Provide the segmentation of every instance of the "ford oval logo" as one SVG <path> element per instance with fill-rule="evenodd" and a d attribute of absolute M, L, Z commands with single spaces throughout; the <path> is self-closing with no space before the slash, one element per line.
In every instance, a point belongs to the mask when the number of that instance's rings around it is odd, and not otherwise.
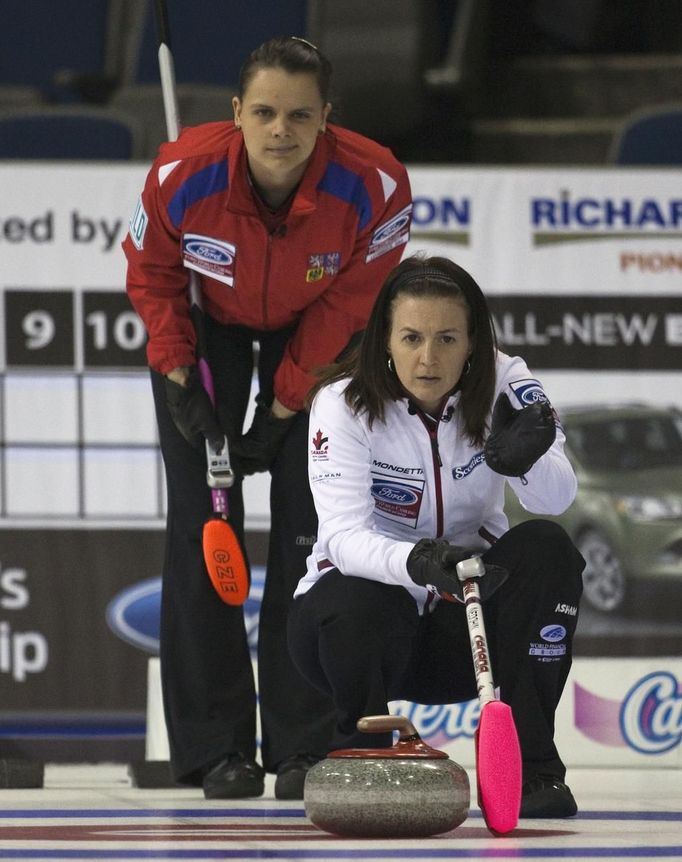
<path fill-rule="evenodd" d="M 551 625 L 541 628 L 540 635 L 542 639 L 548 642 L 558 642 L 564 639 L 567 633 L 565 627 L 558 625 Z"/>
<path fill-rule="evenodd" d="M 128 643 L 152 654 L 159 654 L 159 644 L 161 577 L 140 582 L 123 590 L 110 602 L 106 610 L 106 621 L 113 633 Z"/>
<path fill-rule="evenodd" d="M 386 240 L 402 229 L 408 223 L 410 216 L 409 209 L 407 212 L 403 211 L 381 228 L 375 233 L 372 240 L 373 244 L 379 244 Z"/>
<path fill-rule="evenodd" d="M 212 243 L 205 240 L 194 240 L 186 242 L 186 247 L 187 252 L 199 259 L 208 261 L 214 263 L 229 265 L 233 262 L 233 256 L 229 254 L 224 247 L 216 243 Z"/>
<path fill-rule="evenodd" d="M 417 494 L 410 489 L 396 484 L 381 482 L 373 482 L 371 492 L 373 497 L 378 501 L 389 502 L 401 506 L 407 506 L 415 504 L 418 500 Z"/>
<path fill-rule="evenodd" d="M 148 653 L 157 655 L 159 651 L 161 589 L 161 577 L 140 582 L 123 590 L 112 599 L 106 610 L 106 621 L 111 631 L 124 641 Z M 258 626 L 265 574 L 264 566 L 252 566 L 252 581 L 249 596 L 244 606 L 244 614 L 249 647 L 255 658 L 258 638 Z"/>

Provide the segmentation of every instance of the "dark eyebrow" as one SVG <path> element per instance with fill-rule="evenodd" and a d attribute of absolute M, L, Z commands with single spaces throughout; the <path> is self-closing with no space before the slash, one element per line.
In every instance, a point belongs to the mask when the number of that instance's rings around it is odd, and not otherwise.
<path fill-rule="evenodd" d="M 458 327 L 451 327 L 436 332 L 437 335 L 445 334 L 450 333 L 460 333 L 462 330 Z M 421 331 L 407 325 L 402 327 L 401 327 L 400 331 L 403 332 L 405 331 L 419 334 Z"/>
<path fill-rule="evenodd" d="M 273 106 L 266 103 L 254 103 L 249 107 L 254 108 L 266 108 L 270 110 L 274 110 Z M 292 109 L 289 113 L 299 111 L 313 111 L 316 109 L 311 106 L 300 106 Z"/>

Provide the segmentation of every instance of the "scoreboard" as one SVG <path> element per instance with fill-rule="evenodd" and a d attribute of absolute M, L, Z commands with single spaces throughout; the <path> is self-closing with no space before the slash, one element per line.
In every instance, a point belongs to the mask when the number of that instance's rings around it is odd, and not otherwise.
<path fill-rule="evenodd" d="M 145 348 L 146 336 L 143 324 L 131 306 L 124 291 L 84 290 L 80 293 L 58 288 L 47 290 L 7 289 L 3 296 L 5 328 L 5 350 L 4 365 L 6 369 L 64 368 L 80 372 L 90 370 L 144 369 L 146 365 Z"/>

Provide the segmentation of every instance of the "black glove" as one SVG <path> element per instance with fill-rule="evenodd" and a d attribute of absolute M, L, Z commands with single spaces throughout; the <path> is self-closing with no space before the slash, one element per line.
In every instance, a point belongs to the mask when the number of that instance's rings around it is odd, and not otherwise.
<path fill-rule="evenodd" d="M 407 558 L 407 568 L 409 576 L 417 584 L 425 587 L 432 586 L 440 596 L 446 600 L 463 602 L 463 584 L 459 579 L 456 568 L 458 563 L 472 556 L 471 551 L 443 540 L 429 539 L 421 539 L 415 545 Z M 479 586 L 482 602 L 490 597 L 495 591 L 508 577 L 508 571 L 500 566 L 485 564 L 485 576 L 480 577 Z"/>
<path fill-rule="evenodd" d="M 513 408 L 506 393 L 500 393 L 495 404 L 492 416 L 491 431 L 484 448 L 486 462 L 491 469 L 502 475 L 520 477 L 529 471 L 533 465 L 552 445 L 556 436 L 556 425 L 552 409 L 548 402 L 537 402 L 518 410 Z"/>
<path fill-rule="evenodd" d="M 231 453 L 235 459 L 237 468 L 242 475 L 248 475 L 269 470 L 295 417 L 277 418 L 273 416 L 260 393 L 256 398 L 256 409 L 252 424 L 247 433 L 232 444 Z"/>
<path fill-rule="evenodd" d="M 166 403 L 174 423 L 186 441 L 196 449 L 201 450 L 205 448 L 204 440 L 207 439 L 213 448 L 220 450 L 224 442 L 224 435 L 218 423 L 212 403 L 202 383 L 197 366 L 192 366 L 185 385 L 178 384 L 164 376 L 165 385 Z"/>

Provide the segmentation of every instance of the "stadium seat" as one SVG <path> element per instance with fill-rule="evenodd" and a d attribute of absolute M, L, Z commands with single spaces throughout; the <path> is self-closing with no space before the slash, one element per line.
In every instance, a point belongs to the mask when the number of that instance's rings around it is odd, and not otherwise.
<path fill-rule="evenodd" d="M 178 0 L 167 0 L 171 47 L 175 69 L 180 122 L 185 126 L 232 117 L 231 98 L 236 94 L 239 70 L 250 51 L 263 41 L 278 35 L 306 35 L 306 0 L 288 0 L 274 4 L 269 0 L 250 0 L 247 15 L 243 3 L 232 0 L 204 0 L 199 4 Z M 151 0 L 139 1 L 128 27 L 127 43 L 124 52 L 121 86 L 112 94 L 111 104 L 138 117 L 144 124 L 147 134 L 149 158 L 154 157 L 159 144 L 167 138 L 160 85 L 157 34 Z"/>
<path fill-rule="evenodd" d="M 678 165 L 682 164 L 682 103 L 675 103 L 639 110 L 626 117 L 620 128 L 614 136 L 608 159 L 610 163 L 618 165 L 649 165 L 653 166 Z"/>
<path fill-rule="evenodd" d="M 181 0 L 167 0 L 169 28 L 176 75 L 178 84 L 214 85 L 221 87 L 236 84 L 240 68 L 248 53 L 261 42 L 278 35 L 306 35 L 306 0 L 285 0 L 276 4 L 268 0 L 252 0 L 247 4 L 233 0 L 203 0 L 197 4 Z M 137 18 L 130 23 L 122 85 L 128 86 L 139 84 L 158 84 L 157 34 L 151 0 L 137 3 Z M 244 12 L 248 4 L 248 15 Z"/>
<path fill-rule="evenodd" d="M 93 160 L 142 160 L 145 156 L 145 143 L 143 130 L 136 119 L 109 108 L 74 106 L 56 107 L 46 106 L 38 109 L 8 110 L 0 111 L 0 159 Z"/>
<path fill-rule="evenodd" d="M 66 101 L 82 101 L 105 102 L 117 81 L 122 57 L 125 0 L 98 0 L 91 2 L 80 0 L 29 0 L 3 0 L 0 33 L 0 107 L 27 105 L 43 102 Z"/>

